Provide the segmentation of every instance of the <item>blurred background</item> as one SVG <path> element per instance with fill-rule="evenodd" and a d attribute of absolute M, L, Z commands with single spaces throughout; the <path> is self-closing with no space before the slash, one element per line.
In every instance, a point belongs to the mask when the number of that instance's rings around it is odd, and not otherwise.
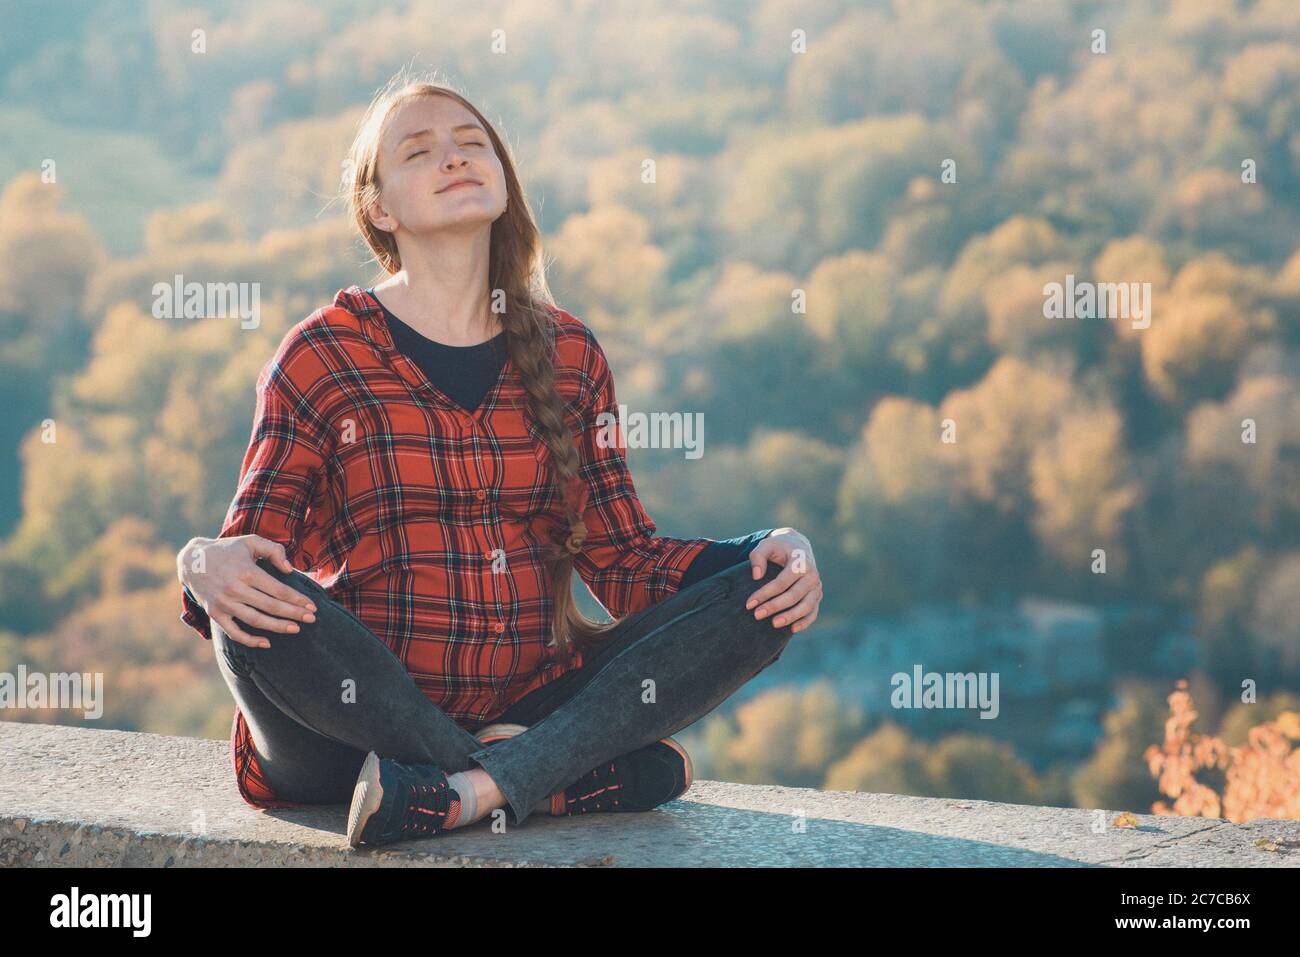
<path fill-rule="evenodd" d="M 662 534 L 724 538 L 787 523 L 811 537 L 827 588 L 820 619 L 771 668 L 683 735 L 702 778 L 1150 812 L 1187 789 L 1154 773 L 1160 755 L 1218 741 L 1196 780 L 1248 816 L 1285 816 L 1272 793 L 1297 794 L 1291 713 L 1300 703 L 1300 7 L 1291 0 L 1125 2 L 558 2 L 448 4 L 322 0 L 63 0 L 56 4 L 0 3 L 0 672 L 104 672 L 104 714 L 8 709 L 0 717 L 225 739 L 234 707 L 207 644 L 181 622 L 175 553 L 192 536 L 218 533 L 249 437 L 256 375 L 287 330 L 346 286 L 379 278 L 333 198 L 356 121 L 373 92 L 404 64 L 438 71 L 474 101 L 508 139 L 546 241 L 552 291 L 599 335 L 629 408 L 704 412 L 705 451 L 629 449 L 637 490 Z M 261 325 L 246 330 L 236 318 L 154 319 L 152 286 L 179 273 L 188 281 L 260 284 Z M 894 708 L 891 676 L 913 670 L 999 674 L 999 710 Z M 1045 285 L 1073 281 L 1151 284 L 1150 327 L 1121 319 L 1044 317 Z"/>

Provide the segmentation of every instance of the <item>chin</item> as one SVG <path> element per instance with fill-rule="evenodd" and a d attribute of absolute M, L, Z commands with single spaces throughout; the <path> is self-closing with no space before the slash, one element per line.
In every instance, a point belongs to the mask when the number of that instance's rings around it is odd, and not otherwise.
<path fill-rule="evenodd" d="M 455 231 L 473 229 L 492 224 L 498 216 L 489 213 L 483 210 L 465 210 L 459 215 L 429 223 L 424 229 L 416 230 L 417 232 L 434 233 L 441 231 Z"/>

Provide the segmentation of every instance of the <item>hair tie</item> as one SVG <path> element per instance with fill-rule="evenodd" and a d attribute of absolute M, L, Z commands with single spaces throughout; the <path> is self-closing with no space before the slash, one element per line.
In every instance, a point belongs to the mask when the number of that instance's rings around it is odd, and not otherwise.
<path fill-rule="evenodd" d="M 580 519 L 570 526 L 570 533 L 564 545 L 570 553 L 575 555 L 581 551 L 587 534 L 587 529 L 584 523 Z"/>

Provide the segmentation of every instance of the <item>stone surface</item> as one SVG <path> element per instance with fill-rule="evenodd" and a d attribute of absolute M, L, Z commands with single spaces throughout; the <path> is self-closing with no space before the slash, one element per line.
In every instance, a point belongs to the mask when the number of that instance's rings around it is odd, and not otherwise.
<path fill-rule="evenodd" d="M 1094 833 L 1098 811 L 959 800 L 697 781 L 684 797 L 652 812 L 555 819 L 534 813 L 522 826 L 495 834 L 487 821 L 446 835 L 374 849 L 350 850 L 345 840 L 346 805 L 263 811 L 247 806 L 236 793 L 226 742 L 107 730 L 0 722 L 0 866 L 788 866 L 1297 866 L 1300 862 L 1300 822 L 1260 819 L 1243 826 L 1216 819 L 1137 815 L 1137 827 L 1110 827 L 1118 811 L 1105 810 L 1103 833 Z M 1275 850 L 1256 845 L 1264 838 Z"/>

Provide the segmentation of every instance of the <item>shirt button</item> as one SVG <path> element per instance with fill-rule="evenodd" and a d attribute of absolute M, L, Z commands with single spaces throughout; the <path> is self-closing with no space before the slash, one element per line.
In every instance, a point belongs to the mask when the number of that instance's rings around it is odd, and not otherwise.
<path fill-rule="evenodd" d="M 476 490 L 476 497 L 481 501 L 486 499 L 487 495 L 486 491 L 482 489 Z"/>
<path fill-rule="evenodd" d="M 498 634 L 502 634 L 505 630 L 505 625 L 502 623 L 496 623 L 494 626 L 494 631 Z"/>

